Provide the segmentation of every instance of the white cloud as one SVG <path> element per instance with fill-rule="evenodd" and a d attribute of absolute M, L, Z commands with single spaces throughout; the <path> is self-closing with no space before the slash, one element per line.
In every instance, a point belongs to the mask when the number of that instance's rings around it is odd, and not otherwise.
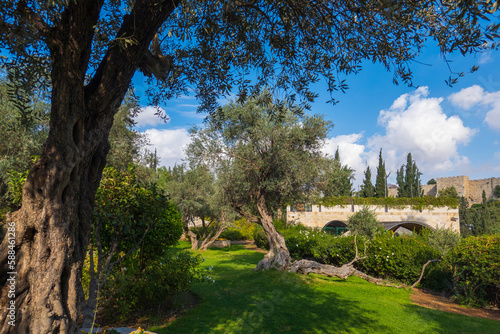
<path fill-rule="evenodd" d="M 482 65 L 485 64 L 492 62 L 494 59 L 491 54 L 491 52 L 483 52 L 485 53 L 481 53 L 479 59 L 478 63 Z"/>
<path fill-rule="evenodd" d="M 493 93 L 488 93 L 485 97 L 483 104 L 488 105 L 492 108 L 486 113 L 485 121 L 491 128 L 495 129 L 500 130 L 500 91 Z"/>
<path fill-rule="evenodd" d="M 149 106 L 145 107 L 140 107 L 141 111 L 139 113 L 135 118 L 138 127 L 150 126 L 154 126 L 165 123 L 157 114 L 159 113 L 166 114 L 165 110 L 158 106 Z M 167 122 L 171 119 L 167 114 Z"/>
<path fill-rule="evenodd" d="M 493 93 L 485 92 L 478 84 L 470 87 L 462 89 L 457 93 L 451 94 L 448 98 L 451 103 L 465 110 L 467 110 L 479 104 L 486 107 L 488 110 L 485 117 L 485 121 L 491 128 L 500 130 L 500 91 L 494 92 Z"/>
<path fill-rule="evenodd" d="M 157 149 L 157 153 L 160 158 L 160 166 L 173 166 L 176 164 L 180 164 L 185 157 L 184 150 L 186 146 L 190 143 L 190 139 L 188 131 L 183 128 L 182 129 L 168 130 L 149 129 L 145 131 L 152 147 L 151 150 Z"/>
<path fill-rule="evenodd" d="M 404 161 L 404 157 L 409 151 L 420 167 L 435 171 L 448 169 L 453 166 L 467 163 L 468 159 L 459 155 L 457 149 L 459 144 L 467 144 L 476 131 L 464 126 L 462 120 L 457 116 L 448 117 L 443 111 L 441 106 L 442 98 L 428 98 L 428 87 L 423 87 L 410 95 L 406 94 L 409 104 L 406 109 L 397 109 L 381 110 L 379 116 L 379 124 L 385 127 L 385 134 L 371 137 L 368 141 L 368 146 L 375 151 L 382 146 L 384 151 L 397 160 Z M 397 167 L 399 161 L 392 161 L 393 167 Z"/>
<path fill-rule="evenodd" d="M 358 133 L 360 134 L 341 135 L 327 139 L 324 146 L 323 151 L 327 154 L 333 157 L 338 147 L 339 149 L 339 154 L 343 165 L 347 165 L 355 170 L 356 183 L 361 183 L 363 178 L 363 173 L 366 168 L 364 162 L 365 150 L 365 146 L 357 143 L 363 138 L 363 133 Z"/>
<path fill-rule="evenodd" d="M 450 170 L 469 164 L 469 158 L 458 154 L 458 146 L 467 144 L 476 131 L 464 125 L 461 119 L 457 116 L 448 117 L 443 111 L 441 105 L 443 98 L 428 98 L 429 91 L 427 87 L 421 87 L 412 93 L 403 95 L 396 99 L 388 110 L 380 110 L 378 122 L 384 129 L 384 133 L 374 135 L 366 139 L 366 145 L 362 144 L 363 134 L 361 133 L 334 137 L 327 140 L 324 151 L 333 155 L 338 145 L 342 163 L 356 169 L 356 184 L 360 184 L 364 178 L 363 173 L 368 164 L 371 168 L 374 182 L 378 160 L 379 150 L 383 148 L 383 157 L 386 163 L 386 170 L 392 173 L 390 179 L 394 180 L 397 169 L 406 162 L 406 156 L 410 151 L 417 165 L 426 176 L 435 176 L 437 172 Z"/>
<path fill-rule="evenodd" d="M 473 86 L 463 89 L 456 93 L 451 94 L 448 98 L 452 104 L 462 108 L 462 109 L 467 110 L 469 109 L 483 100 L 485 95 L 483 88 L 477 85 L 473 85 Z"/>

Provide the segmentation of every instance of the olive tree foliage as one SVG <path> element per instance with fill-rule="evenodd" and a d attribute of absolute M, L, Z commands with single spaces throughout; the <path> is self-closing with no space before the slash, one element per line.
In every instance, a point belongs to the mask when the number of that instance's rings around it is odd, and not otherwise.
<path fill-rule="evenodd" d="M 256 267 L 260 269 L 272 268 L 287 269 L 290 263 L 290 256 L 283 237 L 273 225 L 273 216 L 286 203 L 303 200 L 306 196 L 318 191 L 320 185 L 326 183 L 322 174 L 326 165 L 326 159 L 321 150 L 331 124 L 320 116 L 296 116 L 301 113 L 298 108 L 286 103 L 276 103 L 269 92 L 265 91 L 243 103 L 231 102 L 210 117 L 205 127 L 192 129 L 192 141 L 186 151 L 191 163 L 207 164 L 213 167 L 222 183 L 226 195 L 234 210 L 250 221 L 260 224 L 263 228 L 269 241 L 270 251 Z"/>
<path fill-rule="evenodd" d="M 363 206 L 363 208 L 349 217 L 347 222 L 347 226 L 351 234 L 364 236 L 370 238 L 372 238 L 384 231 L 383 230 L 383 227 L 377 218 L 375 212 L 370 210 L 369 206 Z"/>
<path fill-rule="evenodd" d="M 48 135 L 48 104 L 44 102 L 43 97 L 22 95 L 25 93 L 16 91 L 15 84 L 11 82 L 7 76 L 0 76 L 0 218 L 5 211 L 19 209 L 21 202 L 20 192 L 16 189 L 22 187 L 27 176 L 27 171 L 31 166 L 35 157 L 41 155 L 41 147 Z"/>
<path fill-rule="evenodd" d="M 159 175 L 163 175 L 160 180 L 161 187 L 170 197 L 182 214 L 182 218 L 184 225 L 184 234 L 190 238 L 193 250 L 198 248 L 205 250 L 218 238 L 228 224 L 235 218 L 235 214 L 224 196 L 219 180 L 216 180 L 213 172 L 205 165 L 199 165 L 189 168 L 184 164 L 180 164 L 168 169 L 162 167 Z M 189 229 L 200 222 L 203 230 L 201 236 L 200 245 L 198 245 L 198 235 Z"/>
<path fill-rule="evenodd" d="M 423 265 L 419 279 L 414 283 L 412 284 L 412 288 L 419 284 L 424 274 L 426 268 L 430 263 L 435 262 L 441 261 L 447 253 L 460 243 L 460 233 L 456 232 L 451 229 L 447 228 L 438 228 L 431 231 L 428 235 L 428 242 L 431 247 L 435 249 L 440 253 L 441 257 L 437 259 L 433 259 L 429 260 Z"/>
<path fill-rule="evenodd" d="M 90 234 L 94 198 L 109 150 L 108 136 L 114 117 L 137 70 L 149 77 L 151 89 L 148 94 L 154 104 L 191 91 L 200 99 L 200 110 L 214 111 L 219 97 L 237 89 L 240 102 L 267 84 L 281 92 L 282 96 L 306 106 L 316 96 L 309 85 L 323 78 L 327 83 L 330 94 L 346 88 L 342 75 L 359 72 L 363 60 L 378 62 L 394 73 L 394 81 L 412 85 L 410 66 L 430 39 L 434 40 L 444 55 L 457 51 L 467 54 L 497 47 L 499 23 L 486 21 L 495 17 L 498 1 L 402 1 L 384 0 L 373 2 L 354 0 L 339 1 L 281 0 L 216 1 L 212 0 L 82 0 L 76 1 L 0 0 L 0 43 L 2 66 L 12 73 L 20 89 L 50 92 L 50 131 L 40 157 L 31 169 L 24 186 L 22 208 L 7 218 L 16 223 L 16 263 L 18 268 L 16 304 L 18 312 L 16 328 L 9 327 L 4 307 L 0 312 L 0 330 L 39 333 L 76 332 L 80 296 L 76 291 Z M 7 302 L 7 240 L 0 247 L 0 277 L 2 306 Z M 448 81 L 451 85 L 461 73 L 452 73 Z"/>

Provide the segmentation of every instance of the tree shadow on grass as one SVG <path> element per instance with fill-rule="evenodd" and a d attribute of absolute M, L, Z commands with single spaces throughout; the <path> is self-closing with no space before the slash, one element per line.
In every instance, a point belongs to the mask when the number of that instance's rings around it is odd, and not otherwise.
<path fill-rule="evenodd" d="M 201 301 L 199 305 L 184 316 L 163 329 L 154 329 L 160 333 L 302 333 L 310 333 L 347 332 L 353 327 L 369 332 L 374 330 L 387 333 L 388 328 L 373 322 L 367 315 L 372 311 L 362 310 L 360 304 L 354 300 L 343 299 L 334 291 L 318 291 L 315 284 L 305 277 L 290 273 L 274 271 L 254 272 L 252 269 L 264 254 L 251 252 L 240 253 L 238 250 L 226 253 L 222 250 L 217 252 L 225 259 L 219 259 L 215 268 L 216 283 L 211 285 L 203 284 L 195 286 L 195 291 L 200 297 Z"/>
<path fill-rule="evenodd" d="M 159 333 L 196 333 L 201 334 L 220 333 L 398 333 L 495 333 L 494 328 L 488 324 L 471 322 L 463 316 L 427 309 L 411 304 L 408 290 L 376 286 L 357 278 L 350 278 L 346 281 L 314 275 L 304 276 L 286 272 L 273 271 L 257 272 L 252 270 L 264 254 L 232 246 L 230 250 L 213 250 L 207 258 L 207 265 L 214 265 L 213 276 L 217 282 L 213 284 L 203 283 L 195 285 L 194 292 L 200 297 L 200 304 L 166 327 L 152 329 Z"/>

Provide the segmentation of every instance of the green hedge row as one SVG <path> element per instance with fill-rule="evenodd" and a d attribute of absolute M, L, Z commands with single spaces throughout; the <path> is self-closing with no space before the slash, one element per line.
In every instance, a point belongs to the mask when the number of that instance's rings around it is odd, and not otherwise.
<path fill-rule="evenodd" d="M 425 287 L 452 293 L 462 303 L 476 306 L 489 304 L 500 306 L 500 234 L 491 236 L 471 237 L 461 240 L 459 244 L 450 251 L 446 255 L 440 262 L 434 262 L 427 266 L 421 285 Z M 359 261 L 355 264 L 356 268 L 368 274 L 376 277 L 397 280 L 409 285 L 418 280 L 423 266 L 428 260 L 441 258 L 441 252 L 430 245 L 427 236 L 396 236 L 388 232 L 369 240 L 358 236 L 357 241 L 360 256 L 364 253 L 366 247 L 367 258 Z M 279 229 L 285 238 L 287 246 L 293 259 L 311 259 L 323 263 L 339 266 L 352 260 L 355 255 L 354 237 L 333 236 L 318 230 L 310 230 L 301 226 L 290 229 Z M 262 248 L 266 248 L 267 240 L 263 231 L 259 229 L 254 235 L 257 245 Z"/>
<path fill-rule="evenodd" d="M 431 207 L 446 207 L 456 208 L 460 205 L 458 199 L 452 198 L 425 196 L 426 197 L 403 198 L 397 197 L 375 198 L 349 197 L 326 197 L 320 200 L 318 204 L 330 207 L 338 205 L 345 206 L 354 204 L 355 205 L 368 205 L 387 206 L 391 208 L 403 208 L 410 207 L 415 210 L 433 209 Z"/>

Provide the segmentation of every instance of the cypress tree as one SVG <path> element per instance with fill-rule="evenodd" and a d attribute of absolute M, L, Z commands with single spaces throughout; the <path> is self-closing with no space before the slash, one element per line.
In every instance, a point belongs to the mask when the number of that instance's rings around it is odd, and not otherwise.
<path fill-rule="evenodd" d="M 361 186 L 361 190 L 360 195 L 362 197 L 366 197 L 366 198 L 375 196 L 375 188 L 372 183 L 371 180 L 371 173 L 369 165 L 364 173 L 365 177 L 363 183 Z"/>
<path fill-rule="evenodd" d="M 407 161 L 406 165 L 402 165 L 400 169 L 397 173 L 397 182 L 399 187 L 398 192 L 398 197 L 406 197 L 410 198 L 415 197 L 420 197 L 422 193 L 420 185 L 420 176 L 423 175 L 419 171 L 415 161 L 412 158 L 411 153 L 408 153 L 407 157 Z"/>
<path fill-rule="evenodd" d="M 386 174 L 385 163 L 382 158 L 382 149 L 380 149 L 379 158 L 379 163 L 377 168 L 377 172 L 375 188 L 375 197 L 383 198 L 387 196 L 388 192 L 387 193 L 386 180 Z"/>
<path fill-rule="evenodd" d="M 323 196 L 327 197 L 352 196 L 352 181 L 354 178 L 354 170 L 350 168 L 346 165 L 342 166 L 340 159 L 339 149 L 337 148 L 332 165 L 332 169 L 331 169 L 328 183 Z"/>

